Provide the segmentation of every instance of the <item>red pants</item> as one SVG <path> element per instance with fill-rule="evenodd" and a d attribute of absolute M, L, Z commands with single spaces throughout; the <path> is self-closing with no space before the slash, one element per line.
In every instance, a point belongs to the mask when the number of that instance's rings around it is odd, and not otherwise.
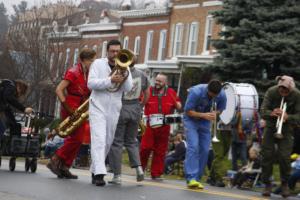
<path fill-rule="evenodd" d="M 87 137 L 89 138 L 89 133 L 90 135 L 89 128 L 89 124 L 88 122 L 84 122 L 76 131 L 64 140 L 64 142 L 63 146 L 59 148 L 56 152 L 56 155 L 62 159 L 67 167 L 71 167 L 71 166 L 79 151 L 82 143 L 85 143 L 89 141 L 86 141 Z"/>
<path fill-rule="evenodd" d="M 168 143 L 170 131 L 170 127 L 169 125 L 165 125 L 161 127 L 157 128 L 151 128 L 148 124 L 145 132 L 142 138 L 140 150 L 140 154 L 141 164 L 144 170 L 145 170 L 150 155 L 153 150 L 153 153 L 151 167 L 151 176 L 153 177 L 157 177 L 163 174 L 164 168 L 164 163 L 165 157 L 168 147 Z"/>

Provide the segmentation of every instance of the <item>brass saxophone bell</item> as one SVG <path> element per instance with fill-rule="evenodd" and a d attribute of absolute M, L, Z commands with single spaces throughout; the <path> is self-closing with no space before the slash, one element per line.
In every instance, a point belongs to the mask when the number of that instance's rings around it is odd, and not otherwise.
<path fill-rule="evenodd" d="M 75 113 L 79 114 L 78 115 L 70 116 L 60 123 L 56 129 L 59 136 L 64 138 L 72 134 L 89 116 L 88 111 L 89 100 L 86 100 L 81 106 L 76 109 Z"/>

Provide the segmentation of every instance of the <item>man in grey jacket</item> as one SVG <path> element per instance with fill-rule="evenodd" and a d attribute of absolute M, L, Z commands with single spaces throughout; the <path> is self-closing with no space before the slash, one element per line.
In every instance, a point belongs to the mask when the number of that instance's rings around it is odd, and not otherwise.
<path fill-rule="evenodd" d="M 123 146 L 125 146 L 127 150 L 129 158 L 130 166 L 136 169 L 137 180 L 138 182 L 143 180 L 144 176 L 140 161 L 139 151 L 139 147 L 137 139 L 139 122 L 141 118 L 142 108 L 148 100 L 149 96 L 149 82 L 145 74 L 140 70 L 135 68 L 133 62 L 130 69 L 132 75 L 133 81 L 133 89 L 129 92 L 125 92 L 123 96 L 122 103 L 122 107 L 116 131 L 114 140 L 110 150 L 109 157 L 109 163 L 114 175 L 113 180 L 109 183 L 117 184 L 121 184 L 121 174 L 122 156 Z M 143 96 L 142 100 L 138 99 Z"/>

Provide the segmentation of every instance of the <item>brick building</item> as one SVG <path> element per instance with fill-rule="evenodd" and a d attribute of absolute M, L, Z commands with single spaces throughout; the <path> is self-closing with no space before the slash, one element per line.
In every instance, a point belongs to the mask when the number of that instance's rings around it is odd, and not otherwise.
<path fill-rule="evenodd" d="M 121 27 L 121 23 L 120 19 L 110 15 L 106 9 L 104 9 L 100 12 L 99 10 L 91 10 L 79 13 L 72 17 L 72 21 L 76 20 L 76 22 L 71 22 L 75 25 L 69 25 L 62 31 L 55 34 L 49 33 L 47 38 L 53 43 L 61 47 L 52 50 L 50 57 L 50 65 L 52 62 L 55 67 L 52 68 L 56 70 L 56 76 L 61 76 L 57 78 L 59 79 L 63 75 L 67 68 L 77 63 L 79 53 L 82 48 L 90 48 L 94 49 L 97 53 L 98 58 L 106 56 L 106 46 L 109 40 L 115 39 L 119 39 L 120 31 Z M 56 99 L 55 116 L 59 116 L 60 104 Z M 61 61 L 61 64 L 55 64 L 55 61 Z M 55 55 L 59 55 L 60 58 L 55 58 Z M 70 18 L 63 19 L 67 22 Z M 57 40 L 62 41 L 57 44 Z M 56 52 L 59 48 L 60 52 Z M 54 97 L 56 95 L 53 93 Z"/>
<path fill-rule="evenodd" d="M 118 11 L 118 16 L 122 18 L 122 23 L 121 40 L 123 43 L 124 48 L 128 48 L 134 51 L 134 52 L 138 57 L 138 63 L 136 66 L 143 69 L 148 68 L 147 63 L 153 61 L 159 61 L 163 62 L 166 58 L 167 53 L 168 49 L 167 42 L 169 38 L 170 8 L 168 7 L 152 7 L 139 10 Z"/>
<path fill-rule="evenodd" d="M 111 10 L 109 4 L 105 2 L 98 2 L 90 0 L 83 2 L 73 14 L 53 20 L 44 25 L 43 31 L 48 33 L 44 35 L 49 43 L 48 49 L 50 74 L 58 81 L 67 68 L 77 62 L 79 52 L 81 48 L 86 47 L 93 48 L 97 53 L 97 57 L 106 57 L 106 43 L 112 39 L 119 39 L 123 44 L 123 48 L 133 50 L 138 57 L 138 62 L 137 67 L 146 70 L 152 79 L 157 73 L 162 71 L 168 74 L 170 86 L 176 89 L 180 88 L 182 71 L 188 67 L 194 67 L 201 68 L 203 64 L 211 62 L 216 52 L 211 46 L 211 39 L 217 38 L 221 27 L 215 24 L 214 20 L 211 15 L 211 12 L 222 8 L 222 1 L 214 0 L 174 0 L 162 5 L 157 5 L 151 0 L 144 2 L 142 9 L 136 10 L 132 9 L 131 1 L 124 1 L 121 5 L 120 10 Z M 56 99 L 53 88 L 45 87 L 42 92 L 42 97 L 39 103 L 39 110 L 51 114 L 59 115 L 59 103 Z M 22 25 L 18 25 L 10 28 L 10 31 L 15 30 Z"/>

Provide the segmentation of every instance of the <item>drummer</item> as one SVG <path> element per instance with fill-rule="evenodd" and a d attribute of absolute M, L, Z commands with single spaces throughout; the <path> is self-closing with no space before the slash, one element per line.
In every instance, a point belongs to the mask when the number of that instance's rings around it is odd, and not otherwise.
<path fill-rule="evenodd" d="M 227 101 L 225 93 L 219 80 L 212 80 L 207 84 L 200 84 L 193 87 L 189 89 L 189 92 L 184 109 L 184 125 L 186 137 L 187 147 L 185 163 L 185 173 L 187 181 L 187 186 L 190 188 L 199 189 L 203 189 L 203 185 L 199 182 L 202 176 L 207 162 L 211 138 L 210 127 L 212 121 L 216 121 L 216 113 L 222 112 L 226 107 L 226 103 Z M 216 110 L 212 111 L 211 109 L 216 102 Z"/>
<path fill-rule="evenodd" d="M 182 106 L 180 101 L 176 93 L 173 89 L 168 87 L 167 82 L 167 75 L 163 73 L 159 73 L 156 77 L 155 82 L 155 86 L 150 88 L 150 96 L 148 102 L 145 106 L 144 114 L 148 117 L 148 121 L 145 133 L 142 137 L 140 149 L 140 153 L 141 163 L 144 171 L 145 170 L 150 155 L 153 150 L 152 162 L 151 167 L 151 176 L 153 180 L 162 180 L 161 176 L 164 171 L 164 164 L 165 156 L 168 146 L 168 140 L 170 132 L 170 125 L 164 124 L 163 119 L 165 115 L 172 114 L 175 109 L 180 110 Z"/>

